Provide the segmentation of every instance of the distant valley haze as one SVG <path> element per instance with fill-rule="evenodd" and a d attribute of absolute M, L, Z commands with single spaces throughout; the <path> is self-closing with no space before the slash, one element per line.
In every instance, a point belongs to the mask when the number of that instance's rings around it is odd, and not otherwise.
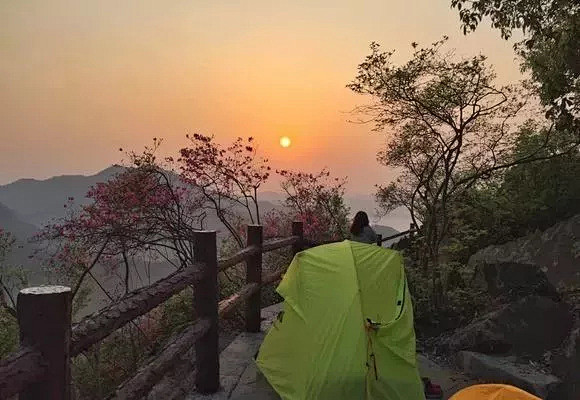
<path fill-rule="evenodd" d="M 63 175 L 41 180 L 26 178 L 4 185 L 0 185 L 0 225 L 20 237 L 28 236 L 54 218 L 59 218 L 65 215 L 64 205 L 68 203 L 68 198 L 73 198 L 76 205 L 87 204 L 86 194 L 90 187 L 100 182 L 104 182 L 123 170 L 121 166 L 113 165 L 92 175 Z M 410 220 L 408 214 L 402 210 L 397 210 L 388 216 L 381 218 L 374 216 L 377 208 L 373 193 L 365 194 L 347 193 L 345 199 L 352 213 L 361 210 L 366 211 L 370 216 L 372 224 L 388 225 L 400 231 L 408 229 Z M 270 190 L 261 190 L 259 194 L 259 199 L 263 204 L 262 213 L 278 205 L 285 198 L 283 193 Z"/>
<path fill-rule="evenodd" d="M 27 240 L 47 223 L 54 219 L 62 218 L 67 210 L 64 206 L 72 196 L 75 205 L 89 204 L 90 199 L 85 198 L 89 188 L 99 182 L 104 182 L 123 170 L 122 166 L 114 165 L 91 175 L 63 175 L 40 180 L 27 178 L 0 186 L 0 227 L 14 234 L 18 240 L 8 260 L 12 264 L 21 265 L 29 272 L 31 284 L 45 283 L 47 278 L 41 268 L 41 260 L 34 256 L 36 247 Z M 399 210 L 381 219 L 373 218 L 376 205 L 372 194 L 346 194 L 345 199 L 353 214 L 360 209 L 368 213 L 377 232 L 387 236 L 409 228 L 409 218 L 406 212 Z M 131 283 L 133 288 L 161 278 L 172 272 L 174 268 L 166 263 L 155 263 L 145 271 L 142 266 L 138 267 Z M 270 190 L 263 190 L 259 195 L 261 214 L 280 206 L 285 197 L 282 193 Z M 114 290 L 122 280 L 122 276 L 110 276 L 98 265 L 94 272 L 109 290 Z M 107 303 L 108 299 L 98 290 L 94 290 L 88 307 L 81 314 L 92 312 Z M 206 221 L 207 229 L 216 229 L 225 235 L 226 229 L 211 212 Z"/>

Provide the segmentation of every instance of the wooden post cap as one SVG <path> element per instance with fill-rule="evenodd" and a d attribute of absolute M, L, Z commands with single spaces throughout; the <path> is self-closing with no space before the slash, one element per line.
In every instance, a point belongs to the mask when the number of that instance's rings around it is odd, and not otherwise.
<path fill-rule="evenodd" d="M 59 294 L 69 292 L 71 292 L 71 288 L 66 286 L 52 285 L 48 286 L 41 286 L 31 287 L 20 290 L 23 295 L 40 295 L 55 294 Z"/>

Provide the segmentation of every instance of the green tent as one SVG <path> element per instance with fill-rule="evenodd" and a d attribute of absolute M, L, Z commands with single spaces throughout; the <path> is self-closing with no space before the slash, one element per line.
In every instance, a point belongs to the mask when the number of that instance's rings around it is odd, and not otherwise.
<path fill-rule="evenodd" d="M 256 360 L 258 367 L 283 400 L 331 400 L 348 399 L 415 400 L 424 399 L 423 385 L 417 368 L 412 306 L 400 253 L 373 245 L 347 241 L 311 248 L 295 256 L 277 291 L 285 300 L 283 312 L 274 323 L 264 340 Z"/>

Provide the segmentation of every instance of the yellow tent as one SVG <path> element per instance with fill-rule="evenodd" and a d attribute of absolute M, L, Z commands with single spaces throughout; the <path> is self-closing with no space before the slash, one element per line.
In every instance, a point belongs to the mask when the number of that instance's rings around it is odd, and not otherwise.
<path fill-rule="evenodd" d="M 449 399 L 452 400 L 541 400 L 541 399 L 518 388 L 509 385 L 499 384 L 481 384 L 468 387 L 458 392 Z"/>

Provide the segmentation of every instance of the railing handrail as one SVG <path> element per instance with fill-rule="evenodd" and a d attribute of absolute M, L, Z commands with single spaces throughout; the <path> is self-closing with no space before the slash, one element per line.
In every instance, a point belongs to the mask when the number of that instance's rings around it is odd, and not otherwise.
<path fill-rule="evenodd" d="M 411 234 L 416 232 L 416 230 L 409 229 L 409 230 L 392 235 L 381 239 L 381 242 L 384 242 L 390 240 L 406 235 Z"/>
<path fill-rule="evenodd" d="M 99 311 L 84 318 L 72 327 L 71 347 L 70 352 L 73 357 L 85 350 L 136 318 L 147 313 L 200 278 L 203 265 L 199 262 L 183 270 L 177 271 L 162 279 L 157 281 L 150 285 L 133 291 L 116 302 L 110 304 Z"/>
<path fill-rule="evenodd" d="M 245 247 L 229 257 L 218 260 L 218 268 L 220 272 L 222 272 L 236 265 L 245 261 L 250 257 L 260 252 L 260 247 L 253 245 Z M 292 245 L 300 241 L 300 236 L 288 236 L 290 237 L 276 238 L 272 238 L 264 241 L 261 248 L 261 252 L 264 253 L 268 252 Z"/>
<path fill-rule="evenodd" d="M 63 357 L 50 357 L 70 364 L 70 358 L 80 354 L 118 329 L 150 311 L 187 287 L 193 285 L 197 320 L 179 334 L 153 359 L 129 379 L 119 386 L 111 398 L 136 399 L 141 397 L 151 389 L 179 356 L 194 344 L 199 364 L 197 378 L 198 389 L 208 392 L 217 390 L 217 385 L 207 382 L 219 377 L 219 365 L 217 361 L 217 318 L 226 316 L 242 304 L 246 303 L 246 331 L 256 331 L 260 326 L 260 292 L 262 287 L 279 281 L 285 272 L 286 267 L 262 276 L 262 254 L 290 246 L 294 255 L 305 247 L 309 247 L 338 242 L 334 240 L 316 242 L 304 239 L 302 222 L 294 222 L 292 228 L 292 236 L 262 240 L 262 226 L 248 226 L 248 245 L 231 256 L 218 260 L 214 232 L 196 232 L 196 261 L 191 265 L 145 287 L 135 290 L 97 312 L 84 318 L 78 324 L 70 325 L 70 304 L 54 315 L 64 315 L 60 323 L 67 323 L 71 336 L 64 334 L 56 345 L 65 345 Z M 43 347 L 53 345 L 49 342 L 39 344 L 41 348 L 34 346 L 25 346 L 0 362 L 0 398 L 5 398 L 19 393 L 39 381 L 43 381 L 41 389 L 35 389 L 34 393 L 41 393 L 43 399 L 47 391 L 42 388 L 57 387 L 67 400 L 70 396 L 62 385 L 70 385 L 70 376 L 65 376 L 69 367 L 64 368 L 65 372 L 57 376 L 62 382 L 44 384 L 52 367 L 43 354 Z M 217 295 L 217 273 L 222 272 L 242 262 L 246 262 L 246 284 L 236 293 L 222 301 L 215 300 Z M 405 235 L 415 233 L 413 225 L 409 230 L 385 238 L 377 237 L 377 244 Z M 36 340 L 34 334 L 28 333 L 29 339 Z M 21 315 L 31 311 L 19 312 L 19 325 Z M 68 312 L 68 323 L 66 317 L 63 313 Z M 37 399 L 34 394 L 29 399 Z"/>
<path fill-rule="evenodd" d="M 69 317 L 70 340 L 66 334 L 64 338 L 67 349 L 62 362 L 69 363 L 71 357 L 78 355 L 136 318 L 147 313 L 190 285 L 194 285 L 194 297 L 198 289 L 202 291 L 213 290 L 211 285 L 199 286 L 208 272 L 205 260 L 212 264 L 211 258 L 202 258 L 191 266 L 176 272 L 150 285 L 131 292 L 119 300 L 84 318 L 79 322 L 71 326 Z M 239 292 L 217 303 L 215 313 L 221 317 L 226 316 L 243 303 L 248 303 L 247 307 L 255 308 L 248 315 L 259 313 L 260 305 L 259 301 L 261 288 L 280 279 L 285 269 L 261 277 L 261 254 L 290 246 L 295 254 L 304 246 L 302 223 L 294 223 L 292 236 L 262 240 L 262 226 L 252 227 L 259 230 L 259 236 L 249 240 L 249 245 L 230 257 L 212 262 L 217 272 L 222 272 L 242 262 L 246 262 L 248 271 L 254 270 L 259 272 L 258 281 L 249 281 Z M 194 342 L 212 333 L 212 321 L 204 316 L 203 307 L 197 313 L 201 316 L 166 346 L 156 358 L 142 368 L 131 378 L 118 387 L 116 393 L 112 398 L 137 398 L 152 387 L 177 357 Z M 35 385 L 46 380 L 47 372 L 51 367 L 44 358 L 42 349 L 22 346 L 21 349 L 0 362 L 0 399 L 20 393 L 29 385 Z M 208 360 L 212 358 L 207 352 L 201 358 Z M 70 385 L 70 372 L 68 378 Z"/>
<path fill-rule="evenodd" d="M 210 324 L 208 320 L 204 319 L 198 319 L 175 337 L 172 341 L 169 342 L 157 356 L 153 358 L 131 378 L 126 381 L 117 388 L 114 394 L 109 397 L 109 399 L 134 400 L 144 398 L 156 382 L 156 377 L 164 374 L 173 366 L 176 359 L 177 359 L 190 349 L 197 339 L 205 334 L 209 330 Z"/>

